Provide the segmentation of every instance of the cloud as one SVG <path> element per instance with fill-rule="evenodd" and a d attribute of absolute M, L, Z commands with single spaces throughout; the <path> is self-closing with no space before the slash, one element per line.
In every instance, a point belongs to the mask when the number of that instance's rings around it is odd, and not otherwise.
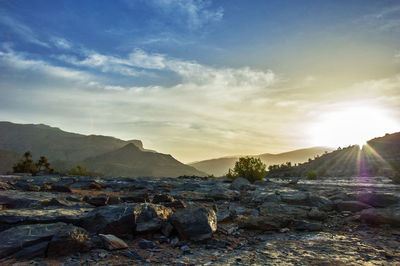
<path fill-rule="evenodd" d="M 148 3 L 158 8 L 163 13 L 167 14 L 168 16 L 172 14 L 177 14 L 173 17 L 179 18 L 180 21 L 183 18 L 185 24 L 191 29 L 199 29 L 207 24 L 220 21 L 223 17 L 224 13 L 224 9 L 221 7 L 212 9 L 211 6 L 212 2 L 208 0 L 150 0 Z"/>
<path fill-rule="evenodd" d="M 72 48 L 72 44 L 70 42 L 63 38 L 56 37 L 52 37 L 51 40 L 54 45 L 58 48 L 63 49 L 67 49 L 67 50 Z"/>
<path fill-rule="evenodd" d="M 6 15 L 0 15 L 0 23 L 1 23 L 5 25 L 16 34 L 28 42 L 44 47 L 50 47 L 49 44 L 40 40 L 35 32 L 30 28 L 26 25 L 11 17 Z"/>

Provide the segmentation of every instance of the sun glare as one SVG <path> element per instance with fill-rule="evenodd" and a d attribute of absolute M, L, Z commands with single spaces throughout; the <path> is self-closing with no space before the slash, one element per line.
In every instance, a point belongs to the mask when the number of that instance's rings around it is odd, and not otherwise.
<path fill-rule="evenodd" d="M 310 133 L 313 145 L 320 146 L 328 146 L 336 148 L 356 144 L 360 146 L 360 148 L 369 140 L 375 137 L 383 136 L 386 133 L 392 133 L 399 130 L 400 126 L 385 113 L 382 109 L 371 107 L 352 107 L 327 113 L 321 115 L 320 120 L 313 125 Z"/>

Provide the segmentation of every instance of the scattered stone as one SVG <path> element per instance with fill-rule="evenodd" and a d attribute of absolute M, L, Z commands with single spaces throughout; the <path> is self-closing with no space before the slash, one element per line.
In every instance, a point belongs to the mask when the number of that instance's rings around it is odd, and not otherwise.
<path fill-rule="evenodd" d="M 365 209 L 371 208 L 371 206 L 367 204 L 361 202 L 355 201 L 340 201 L 336 203 L 336 206 L 337 210 L 342 211 L 346 211 L 357 212 L 361 211 Z"/>
<path fill-rule="evenodd" d="M 109 234 L 105 235 L 103 234 L 99 234 L 100 238 L 101 238 L 106 249 L 111 250 L 115 250 L 128 248 L 128 245 L 121 239 L 113 235 Z"/>
<path fill-rule="evenodd" d="M 156 194 L 153 198 L 152 203 L 156 204 L 161 203 L 165 203 L 169 202 L 169 203 L 174 201 L 174 198 L 171 196 L 167 194 Z"/>
<path fill-rule="evenodd" d="M 360 220 L 365 223 L 367 223 L 373 225 L 384 225 L 386 224 L 395 227 L 399 228 L 400 226 L 400 206 L 396 206 L 394 207 L 390 207 L 382 209 L 379 209 L 373 208 L 362 210 L 360 216 Z"/>
<path fill-rule="evenodd" d="M 133 259 L 138 260 L 142 260 L 142 258 L 137 252 L 133 251 L 126 251 L 120 254 L 124 255 L 123 256 Z"/>
<path fill-rule="evenodd" d="M 231 185 L 231 189 L 241 191 L 239 190 L 244 190 L 250 187 L 250 183 L 247 179 L 240 177 L 235 179 L 234 179 Z"/>
<path fill-rule="evenodd" d="M 182 254 L 187 254 L 191 252 L 191 248 L 189 247 L 190 246 L 184 245 L 180 247 L 180 250 L 184 253 Z"/>
<path fill-rule="evenodd" d="M 321 231 L 322 229 L 322 224 L 320 223 L 315 222 L 299 221 L 295 221 L 293 224 L 294 229 L 300 231 Z"/>

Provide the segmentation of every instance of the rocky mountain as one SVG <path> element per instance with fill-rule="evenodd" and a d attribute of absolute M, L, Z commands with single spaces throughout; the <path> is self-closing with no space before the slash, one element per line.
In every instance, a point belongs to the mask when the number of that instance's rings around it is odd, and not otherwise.
<path fill-rule="evenodd" d="M 309 159 L 322 154 L 328 151 L 332 151 L 332 149 L 327 147 L 314 147 L 312 148 L 302 149 L 276 154 L 267 153 L 258 155 L 248 155 L 250 156 L 257 157 L 261 159 L 266 165 L 283 164 L 281 163 L 291 162 L 292 164 L 305 162 Z M 231 157 L 226 157 L 195 162 L 188 164 L 199 170 L 217 176 L 222 176 L 227 173 L 229 168 L 233 168 L 236 162 L 240 156 L 235 156 Z"/>
<path fill-rule="evenodd" d="M 64 171 L 70 169 L 78 164 L 86 166 L 93 172 L 109 175 L 144 176 L 168 176 L 173 177 L 181 175 L 206 175 L 192 167 L 186 165 L 176 160 L 170 155 L 158 153 L 154 151 L 144 149 L 141 140 L 132 140 L 126 141 L 112 137 L 97 135 L 85 135 L 67 132 L 60 129 L 41 124 L 16 124 L 9 122 L 0 122 L 0 149 L 8 152 L 2 152 L 3 156 L 9 158 L 1 164 L 0 171 L 8 171 L 14 162 L 20 158 L 15 154 L 22 154 L 26 151 L 30 151 L 33 155 L 33 159 L 37 160 L 42 155 L 46 156 L 57 171 Z"/>
<path fill-rule="evenodd" d="M 179 162 L 170 155 L 141 150 L 136 146 L 131 143 L 119 149 L 100 155 L 86 159 L 81 164 L 90 171 L 96 172 L 100 172 L 106 175 L 113 176 L 119 175 L 122 176 L 128 176 L 134 173 L 138 176 L 151 177 L 161 177 L 163 176 L 174 177 L 182 175 L 194 175 L 203 176 L 203 173 L 192 167 Z"/>
<path fill-rule="evenodd" d="M 0 150 L 0 174 L 4 174 L 12 171 L 12 167 L 14 163 L 18 161 L 22 156 L 19 154 L 15 152 L 4 150 Z"/>

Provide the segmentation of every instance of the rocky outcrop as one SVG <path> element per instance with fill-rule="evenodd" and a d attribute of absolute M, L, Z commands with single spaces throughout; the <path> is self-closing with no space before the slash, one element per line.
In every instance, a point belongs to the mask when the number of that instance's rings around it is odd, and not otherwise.
<path fill-rule="evenodd" d="M 147 203 L 143 203 L 136 206 L 134 210 L 135 221 L 136 225 L 136 232 L 142 233 L 145 232 L 149 232 L 156 231 L 160 229 L 162 225 L 172 213 L 172 209 L 160 205 Z"/>

